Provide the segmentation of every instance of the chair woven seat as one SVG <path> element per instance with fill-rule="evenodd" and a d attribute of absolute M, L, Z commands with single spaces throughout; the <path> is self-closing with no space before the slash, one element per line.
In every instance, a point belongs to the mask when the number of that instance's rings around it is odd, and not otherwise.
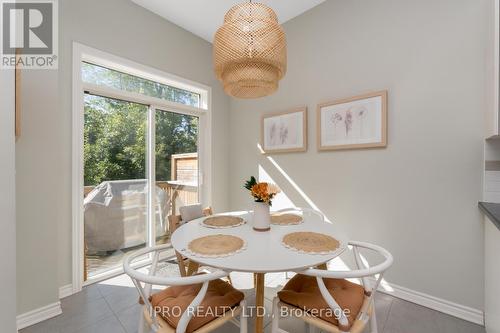
<path fill-rule="evenodd" d="M 322 296 L 315 277 L 298 274 L 288 282 L 278 294 L 279 299 L 284 303 L 297 307 L 315 316 L 336 326 L 340 326 L 338 320 Z M 349 323 L 349 327 L 342 327 L 343 330 L 348 331 L 351 327 L 362 307 L 364 301 L 365 295 L 363 287 L 343 279 L 322 278 L 329 292 L 341 308 L 349 311 L 347 318 Z"/>
<path fill-rule="evenodd" d="M 224 315 L 226 311 L 238 305 L 244 298 L 244 294 L 234 288 L 229 284 L 220 279 L 209 282 L 207 293 L 200 305 L 198 310 L 194 310 L 194 316 L 189 323 L 186 332 L 190 333 L 196 330 L 210 322 Z M 181 315 L 198 294 L 202 286 L 200 283 L 195 285 L 172 286 L 151 296 L 151 304 L 156 312 L 173 328 L 177 328 Z"/>

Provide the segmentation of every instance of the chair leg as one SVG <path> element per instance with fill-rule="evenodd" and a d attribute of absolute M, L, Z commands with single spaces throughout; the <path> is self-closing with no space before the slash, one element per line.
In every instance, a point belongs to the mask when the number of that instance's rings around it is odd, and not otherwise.
<path fill-rule="evenodd" d="M 279 331 L 279 323 L 280 315 L 278 306 L 279 300 L 278 296 L 273 299 L 272 319 L 271 328 L 272 328 L 271 331 L 273 333 L 278 333 Z"/>
<path fill-rule="evenodd" d="M 185 266 L 184 259 L 180 253 L 176 251 L 175 252 L 175 253 L 177 260 L 179 268 L 180 274 L 183 278 L 184 277 L 187 275 L 187 267 Z"/>
<path fill-rule="evenodd" d="M 197 273 L 200 266 L 199 264 L 191 260 L 190 260 L 188 265 L 187 272 L 187 276 L 191 276 L 196 273 Z"/>
<path fill-rule="evenodd" d="M 240 316 L 240 333 L 247 333 L 248 331 L 248 323 L 246 309 L 246 301 L 244 300 L 243 299 L 240 303 L 240 305 L 242 309 Z"/>
<path fill-rule="evenodd" d="M 317 327 L 311 324 L 307 323 L 306 326 L 307 324 L 307 332 L 310 333 L 317 333 L 318 331 Z"/>
<path fill-rule="evenodd" d="M 142 308 L 140 312 L 139 324 L 138 333 L 147 333 L 150 331 L 148 327 L 146 327 L 146 321 L 144 317 L 144 312 L 143 314 Z"/>
<path fill-rule="evenodd" d="M 317 269 L 324 270 L 328 270 L 327 265 L 327 263 L 324 263 L 319 265 L 318 264 Z"/>
<path fill-rule="evenodd" d="M 377 323 L 375 311 L 375 308 L 372 309 L 373 312 L 370 319 L 370 332 L 373 333 L 378 333 Z M 374 305 L 372 306 L 374 307 Z"/>

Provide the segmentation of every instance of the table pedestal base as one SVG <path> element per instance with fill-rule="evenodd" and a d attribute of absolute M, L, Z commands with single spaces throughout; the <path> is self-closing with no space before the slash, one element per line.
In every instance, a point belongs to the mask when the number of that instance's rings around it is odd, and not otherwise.
<path fill-rule="evenodd" d="M 260 310 L 265 308 L 264 301 L 265 279 L 265 273 L 254 273 L 254 283 L 256 298 L 256 310 L 255 329 L 255 333 L 264 333 L 264 323 L 265 311 Z"/>

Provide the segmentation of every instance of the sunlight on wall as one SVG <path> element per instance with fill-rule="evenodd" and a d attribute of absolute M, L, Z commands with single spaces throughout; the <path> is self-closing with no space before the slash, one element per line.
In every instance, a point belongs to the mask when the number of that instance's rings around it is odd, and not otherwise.
<path fill-rule="evenodd" d="M 268 156 L 265 157 L 271 162 L 271 163 L 281 174 L 292 186 L 306 202 L 310 207 L 311 208 L 320 212 L 324 214 L 307 195 L 293 180 L 280 166 L 272 157 Z M 259 152 L 264 153 L 262 146 L 258 143 L 257 142 L 257 147 L 259 151 Z M 331 222 L 327 216 L 325 214 L 325 218 L 327 222 Z"/>
<path fill-rule="evenodd" d="M 296 190 L 312 209 L 316 210 L 323 213 L 305 193 L 293 180 L 279 165 L 271 156 L 265 156 L 271 163 L 280 173 L 292 186 Z M 276 198 L 273 204 L 273 210 L 278 210 L 283 208 L 296 207 L 293 203 L 283 191 Z M 339 256 L 333 260 L 329 262 L 329 266 L 339 271 L 343 271 L 350 270 L 350 268 Z M 284 188 L 280 184 L 274 181 L 260 164 L 259 166 L 259 180 L 271 182 L 277 184 L 280 188 Z M 265 153 L 264 152 L 260 144 L 257 144 L 257 147 L 261 153 Z M 325 215 L 325 221 L 331 223 L 331 221 Z"/>
<path fill-rule="evenodd" d="M 266 155 L 266 158 L 281 174 L 307 203 L 310 207 L 324 214 L 307 195 L 272 157 Z M 284 192 L 280 193 L 280 198 L 277 196 L 273 205 L 273 210 L 276 210 L 289 207 L 296 207 Z M 352 270 L 339 256 L 328 263 L 328 269 L 338 271 Z M 259 165 L 259 180 L 274 183 L 281 186 L 271 178 L 261 165 Z M 390 292 L 395 291 L 386 280 L 382 278 L 380 286 L 384 291 Z M 365 267 L 369 267 L 368 262 L 364 256 L 360 254 L 361 259 Z M 257 147 L 260 153 L 264 154 L 262 147 L 258 142 Z M 332 223 L 326 215 L 325 216 L 325 220 L 330 223 Z M 360 279 L 351 279 L 355 282 L 360 283 Z M 376 278 L 378 278 L 377 274 Z"/>
<path fill-rule="evenodd" d="M 272 200 L 273 204 L 271 208 L 274 211 L 279 210 L 285 208 L 296 207 L 295 205 L 289 198 L 283 190 L 284 189 L 280 189 L 283 191 L 281 193 L 277 194 L 275 198 Z M 276 184 L 279 186 L 271 177 L 260 164 L 259 166 L 259 170 L 258 177 L 259 181 L 264 182 L 266 182 Z"/>

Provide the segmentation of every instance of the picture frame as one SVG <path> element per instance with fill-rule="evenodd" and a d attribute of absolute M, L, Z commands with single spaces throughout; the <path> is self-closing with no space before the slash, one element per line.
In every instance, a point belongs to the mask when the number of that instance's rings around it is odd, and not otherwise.
<path fill-rule="evenodd" d="M 355 149 L 382 148 L 387 147 L 387 124 L 388 120 L 387 111 L 388 90 L 384 90 L 319 104 L 317 107 L 317 145 L 319 151 Z"/>
<path fill-rule="evenodd" d="M 299 107 L 283 112 L 263 115 L 261 119 L 261 145 L 262 149 L 265 154 L 278 153 L 305 152 L 307 149 L 307 107 Z"/>

